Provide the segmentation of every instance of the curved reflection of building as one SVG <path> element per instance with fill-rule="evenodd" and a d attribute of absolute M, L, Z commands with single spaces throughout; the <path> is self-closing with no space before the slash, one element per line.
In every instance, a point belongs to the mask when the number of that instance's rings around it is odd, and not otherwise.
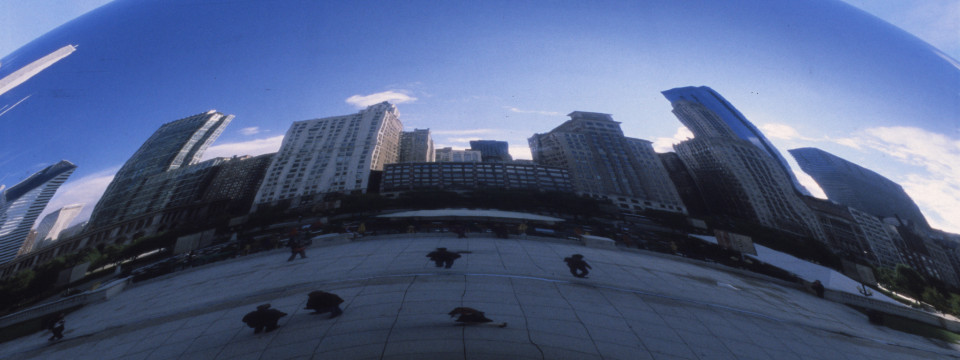
<path fill-rule="evenodd" d="M 809 174 L 823 190 L 830 200 L 867 212 L 879 217 L 896 217 L 907 220 L 928 230 L 929 225 L 916 204 L 906 193 L 900 185 L 873 171 L 816 148 L 799 148 L 789 150 L 803 171 Z"/>
<path fill-rule="evenodd" d="M 65 159 L 34 174 L 0 194 L 0 238 L 0 264 L 8 262 L 14 258 L 26 239 L 37 218 L 57 190 L 72 173 L 76 169 L 75 165 Z"/>
<path fill-rule="evenodd" d="M 136 207 L 143 202 L 134 202 L 144 185 L 152 176 L 197 163 L 201 157 L 204 150 L 218 137 L 233 118 L 233 115 L 225 115 L 214 110 L 210 110 L 204 113 L 167 123 L 161 126 L 118 171 L 94 209 L 88 225 L 93 228 L 109 225 L 143 213 Z"/>
<path fill-rule="evenodd" d="M 74 218 L 80 213 L 83 208 L 83 204 L 68 205 L 49 214 L 42 219 L 36 228 L 37 234 L 36 242 L 30 250 L 36 249 L 50 244 L 58 239 L 61 233 Z"/>
<path fill-rule="evenodd" d="M 768 139 L 744 115 L 713 89 L 705 86 L 675 88 L 661 92 L 672 103 L 674 115 L 697 137 L 711 137 L 715 136 L 737 138 L 748 141 L 776 160 L 778 166 L 790 181 L 792 186 L 799 194 L 811 195 L 798 181 L 784 158 Z"/>
<path fill-rule="evenodd" d="M 77 48 L 72 45 L 67 45 L 27 65 L 0 79 L 0 95 L 1 95 L 21 84 L 57 62 L 73 53 Z"/>

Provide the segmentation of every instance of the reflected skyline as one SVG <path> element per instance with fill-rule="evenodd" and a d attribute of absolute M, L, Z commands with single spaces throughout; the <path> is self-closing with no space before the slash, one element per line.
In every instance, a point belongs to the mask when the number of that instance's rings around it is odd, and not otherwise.
<path fill-rule="evenodd" d="M 525 138 L 548 130 L 571 111 L 593 111 L 614 114 L 628 136 L 651 140 L 661 152 L 688 136 L 659 93 L 670 88 L 705 85 L 716 89 L 759 128 L 781 152 L 804 146 L 818 147 L 877 172 L 901 184 L 917 202 L 934 227 L 960 233 L 960 185 L 954 164 L 960 163 L 958 129 L 960 69 L 928 45 L 841 2 L 825 1 L 791 5 L 742 0 L 737 7 L 706 3 L 693 7 L 653 3 L 588 5 L 568 4 L 545 10 L 532 4 L 453 4 L 425 6 L 317 4 L 308 1 L 273 4 L 169 1 L 161 10 L 156 2 L 118 1 L 58 29 L 0 60 L 0 75 L 67 44 L 83 44 L 83 49 L 1 97 L 0 107 L 31 97 L 1 117 L 8 128 L 0 140 L 0 183 L 13 184 L 39 168 L 67 157 L 80 167 L 46 212 L 79 201 L 66 195 L 112 174 L 160 124 L 211 109 L 238 116 L 207 152 L 208 157 L 276 152 L 284 131 L 294 122 L 350 112 L 385 99 L 398 105 L 405 129 L 430 128 L 439 147 L 469 148 L 469 140 L 489 139 L 509 141 L 514 158 L 530 159 Z M 788 158 L 803 186 L 813 182 Z"/>

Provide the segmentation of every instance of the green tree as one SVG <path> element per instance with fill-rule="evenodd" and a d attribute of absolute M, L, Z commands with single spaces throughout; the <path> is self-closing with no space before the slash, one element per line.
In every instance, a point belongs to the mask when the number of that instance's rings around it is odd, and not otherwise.
<path fill-rule="evenodd" d="M 908 266 L 900 263 L 896 268 L 896 278 L 895 282 L 898 288 L 915 298 L 920 298 L 929 284 L 926 280 L 920 273 Z"/>

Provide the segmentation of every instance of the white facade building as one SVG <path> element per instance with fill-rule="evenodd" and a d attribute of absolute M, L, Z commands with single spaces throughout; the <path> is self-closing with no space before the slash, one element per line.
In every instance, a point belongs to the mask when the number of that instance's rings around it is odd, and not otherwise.
<path fill-rule="evenodd" d="M 313 196 L 330 192 L 340 192 L 367 191 L 371 170 L 382 170 L 385 164 L 398 162 L 400 139 L 402 128 L 397 109 L 394 105 L 384 102 L 369 107 L 355 114 L 294 122 L 285 135 L 281 147 L 269 166 L 263 182 L 254 200 L 254 211 L 258 205 L 289 199 L 293 200 L 292 206 L 313 201 Z"/>
<path fill-rule="evenodd" d="M 885 225 L 880 219 L 873 215 L 855 208 L 849 207 L 847 209 L 863 232 L 865 239 L 878 263 L 878 265 L 892 269 L 896 267 L 896 265 L 904 262 L 896 245 Z"/>
<path fill-rule="evenodd" d="M 37 249 L 47 245 L 57 240 L 62 232 L 81 211 L 84 206 L 81 204 L 68 205 L 49 214 L 44 217 L 37 226 L 37 237 L 32 249 Z"/>
<path fill-rule="evenodd" d="M 435 158 L 436 162 L 482 162 L 482 154 L 480 151 L 470 150 L 455 150 L 450 147 L 445 147 L 447 148 L 436 149 L 435 154 Z"/>

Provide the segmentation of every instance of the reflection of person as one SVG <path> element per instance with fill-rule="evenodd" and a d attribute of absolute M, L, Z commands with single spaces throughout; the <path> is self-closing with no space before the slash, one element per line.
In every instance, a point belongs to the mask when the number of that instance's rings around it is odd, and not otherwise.
<path fill-rule="evenodd" d="M 528 226 L 525 221 L 521 223 L 520 223 L 518 227 L 518 231 L 520 236 L 524 238 L 526 238 L 526 234 L 528 227 Z"/>
<path fill-rule="evenodd" d="M 507 322 L 499 323 L 492 323 L 493 320 L 486 317 L 484 313 L 476 309 L 465 307 L 458 307 L 447 313 L 452 317 L 459 315 L 459 317 L 454 321 L 467 325 L 472 325 L 487 324 L 503 328 L 507 326 Z"/>
<path fill-rule="evenodd" d="M 256 334 L 266 330 L 266 332 L 270 332 L 274 330 L 278 327 L 277 323 L 280 318 L 287 315 L 287 314 L 275 309 L 270 308 L 271 304 L 258 305 L 256 310 L 245 315 L 241 320 L 249 326 L 249 327 L 254 328 L 254 333 Z"/>
<path fill-rule="evenodd" d="M 50 341 L 59 340 L 63 338 L 63 334 L 65 327 L 65 313 L 59 313 L 55 319 L 49 324 L 49 329 L 53 335 L 47 340 Z"/>
<path fill-rule="evenodd" d="M 815 280 L 811 285 L 811 287 L 819 298 L 824 298 L 825 287 L 824 286 L 819 280 Z"/>
<path fill-rule="evenodd" d="M 435 262 L 436 267 L 440 267 L 451 268 L 455 260 L 456 259 L 462 257 L 459 254 L 447 251 L 447 248 L 437 248 L 436 250 L 425 255 Z"/>
<path fill-rule="evenodd" d="M 343 312 L 339 305 L 345 301 L 337 295 L 322 291 L 313 291 L 308 294 L 308 300 L 305 309 L 310 309 L 314 310 L 313 314 L 331 313 L 330 318 L 340 316 Z"/>
<path fill-rule="evenodd" d="M 564 260 L 569 268 L 571 273 L 573 276 L 583 278 L 590 272 L 586 269 L 593 268 L 583 260 L 583 255 L 579 254 L 575 254 L 570 257 L 565 258 Z"/>
<path fill-rule="evenodd" d="M 299 254 L 301 258 L 306 258 L 305 251 L 305 244 L 301 241 L 295 228 L 291 233 L 288 244 L 291 250 L 291 254 L 287 261 L 292 261 Z"/>

